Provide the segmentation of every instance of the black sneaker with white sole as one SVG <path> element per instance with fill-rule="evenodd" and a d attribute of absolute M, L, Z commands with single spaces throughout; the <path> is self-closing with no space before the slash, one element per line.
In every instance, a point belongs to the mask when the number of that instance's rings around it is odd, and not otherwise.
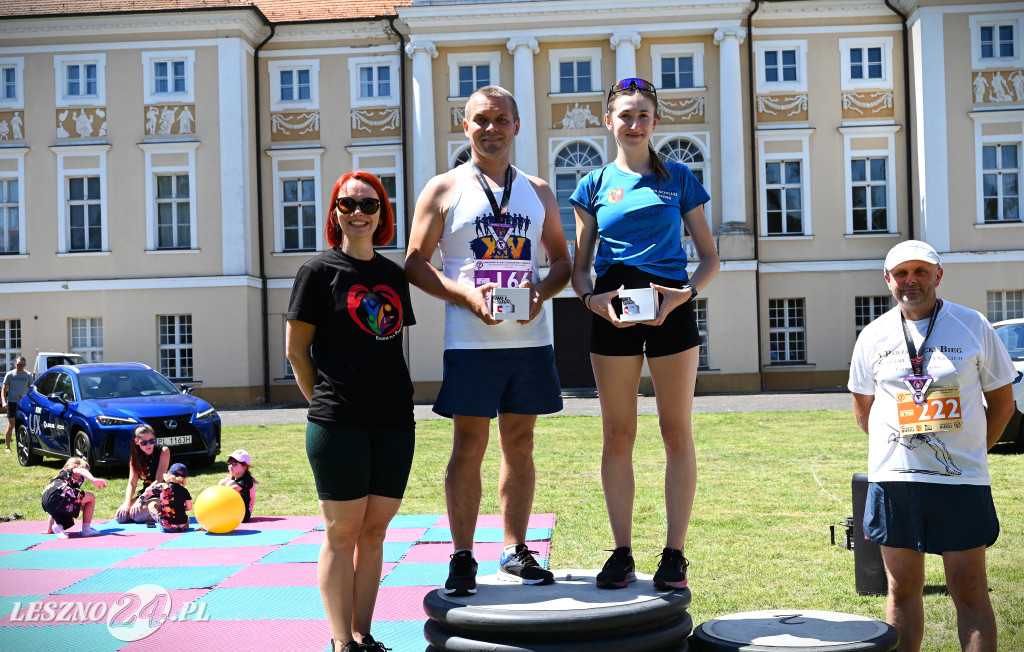
<path fill-rule="evenodd" d="M 532 555 L 537 552 L 529 550 L 526 544 L 517 544 L 513 553 L 509 555 L 503 551 L 499 563 L 499 569 L 497 576 L 499 580 L 535 585 L 545 585 L 555 582 L 553 573 L 541 567 Z"/>
<path fill-rule="evenodd" d="M 450 555 L 449 575 L 444 588 L 445 595 L 462 596 L 471 595 L 477 593 L 476 578 L 478 565 L 471 552 L 467 550 L 463 550 Z"/>

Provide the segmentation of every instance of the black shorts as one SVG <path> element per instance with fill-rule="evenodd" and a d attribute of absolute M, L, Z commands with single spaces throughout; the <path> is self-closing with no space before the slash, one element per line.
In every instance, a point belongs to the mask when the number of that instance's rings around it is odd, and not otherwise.
<path fill-rule="evenodd" d="M 356 500 L 371 494 L 384 497 L 401 499 L 404 494 L 412 464 L 415 444 L 415 427 L 392 429 L 367 429 L 327 427 L 308 421 L 306 435 L 306 449 L 320 500 Z"/>
<path fill-rule="evenodd" d="M 672 355 L 700 345 L 700 339 L 692 300 L 671 311 L 660 327 L 641 324 L 624 328 L 617 328 L 604 318 L 594 313 L 592 320 L 590 352 L 598 355 L 615 356 L 633 356 L 646 354 L 648 358 Z M 648 287 L 651 282 L 668 287 L 680 288 L 687 282 L 657 276 L 631 266 L 615 264 L 596 280 L 594 294 L 600 294 L 614 290 L 623 285 L 627 290 Z M 615 298 L 612 304 L 621 315 L 621 301 Z"/>

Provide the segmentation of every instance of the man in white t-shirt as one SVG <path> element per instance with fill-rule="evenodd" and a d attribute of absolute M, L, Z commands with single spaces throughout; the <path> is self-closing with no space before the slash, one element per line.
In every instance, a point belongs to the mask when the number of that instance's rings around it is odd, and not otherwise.
<path fill-rule="evenodd" d="M 884 260 L 884 278 L 898 305 L 863 329 L 854 350 L 849 381 L 857 423 L 869 436 L 869 485 L 864 517 L 864 536 L 880 545 L 888 577 L 887 621 L 899 631 L 901 652 L 920 650 L 924 627 L 923 598 L 926 553 L 942 554 L 947 587 L 956 607 L 960 643 L 965 651 L 996 650 L 996 623 L 988 592 L 985 560 L 986 548 L 998 538 L 999 527 L 991 492 L 986 453 L 998 440 L 1014 409 L 1011 385 L 1016 373 L 1007 351 L 986 319 L 975 311 L 937 298 L 936 291 L 944 273 L 937 252 L 925 242 L 910 240 L 895 245 Z"/>

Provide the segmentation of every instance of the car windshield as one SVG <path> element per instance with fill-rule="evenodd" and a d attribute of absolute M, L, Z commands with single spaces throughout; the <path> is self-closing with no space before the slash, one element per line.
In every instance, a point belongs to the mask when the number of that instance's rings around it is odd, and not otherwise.
<path fill-rule="evenodd" d="M 1013 323 L 1000 326 L 996 329 L 997 334 L 1006 347 L 1011 357 L 1015 360 L 1024 360 L 1024 323 Z"/>
<path fill-rule="evenodd" d="M 127 370 L 88 372 L 79 374 L 78 377 L 82 398 L 88 400 L 98 400 L 131 397 L 160 396 L 178 394 L 178 389 L 156 371 L 148 370 Z"/>

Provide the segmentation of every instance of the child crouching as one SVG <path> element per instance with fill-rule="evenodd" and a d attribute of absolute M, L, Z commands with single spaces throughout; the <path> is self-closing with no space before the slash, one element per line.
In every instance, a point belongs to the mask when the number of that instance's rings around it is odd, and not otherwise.
<path fill-rule="evenodd" d="M 164 481 L 152 484 L 146 491 L 143 497 L 143 503 L 150 497 L 154 497 L 158 500 L 149 502 L 149 510 L 164 532 L 181 532 L 189 530 L 190 524 L 187 512 L 193 509 L 190 493 L 185 486 L 187 482 L 188 471 L 185 465 L 181 463 L 176 463 L 171 466 L 163 477 Z"/>
<path fill-rule="evenodd" d="M 106 487 L 106 482 L 93 477 L 89 470 L 89 465 L 83 458 L 73 457 L 68 459 L 61 472 L 47 484 L 42 495 L 42 508 L 50 516 L 46 533 L 55 533 L 59 538 L 67 539 L 69 535 L 66 531 L 72 527 L 75 519 L 81 512 L 82 518 L 81 536 L 94 536 L 101 533 L 90 526 L 95 504 L 95 494 L 81 490 L 81 485 L 87 480 L 100 489 Z"/>

